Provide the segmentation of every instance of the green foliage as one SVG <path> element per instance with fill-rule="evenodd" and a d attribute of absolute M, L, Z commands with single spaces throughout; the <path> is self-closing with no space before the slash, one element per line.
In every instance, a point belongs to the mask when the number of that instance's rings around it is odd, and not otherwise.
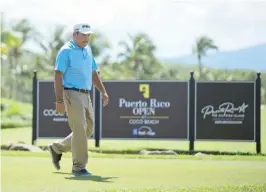
<path fill-rule="evenodd" d="M 8 128 L 25 127 L 31 125 L 32 117 L 32 108 L 31 104 L 27 104 L 20 102 L 3 98 L 1 98 L 1 128 Z"/>
<path fill-rule="evenodd" d="M 202 57 L 205 56 L 206 56 L 207 51 L 213 49 L 218 50 L 218 46 L 215 45 L 213 40 L 207 36 L 202 36 L 196 39 L 196 44 L 193 48 L 192 52 L 196 55 L 198 59 L 199 75 L 200 79 L 204 76 L 202 69 L 203 68 L 202 61 Z"/>
<path fill-rule="evenodd" d="M 205 35 L 195 40 L 195 45 L 193 45 L 193 51 L 199 58 L 199 64 L 194 66 L 162 62 L 157 58 L 155 53 L 157 48 L 151 39 L 148 34 L 143 33 L 129 34 L 127 39 L 121 39 L 118 44 L 121 50 L 118 54 L 116 59 L 111 61 L 108 53 L 113 46 L 103 34 L 98 32 L 91 37 L 90 45 L 101 71 L 102 78 L 105 80 L 132 80 L 136 79 L 145 80 L 189 80 L 191 71 L 195 71 L 195 79 L 204 80 L 255 80 L 256 76 L 256 72 L 251 70 L 237 70 L 215 69 L 208 67 L 204 67 L 200 59 L 211 49 L 217 49 L 219 46 L 214 44 L 214 40 Z M 34 69 L 38 71 L 38 79 L 49 79 L 53 78 L 55 60 L 57 52 L 64 43 L 71 38 L 71 32 L 66 30 L 66 26 L 58 25 L 50 29 L 50 34 L 44 34 L 37 30 L 34 25 L 24 18 L 17 22 L 8 22 L 10 25 L 3 25 L 1 52 L 5 54 L 3 59 L 1 68 L 3 76 L 2 75 L 1 88 L 2 96 L 8 98 L 30 103 L 32 100 L 32 78 Z M 37 53 L 26 50 L 23 45 L 27 43 L 31 39 L 43 51 Z M 266 72 L 263 72 L 261 77 L 262 79 L 262 103 L 266 104 Z M 46 35 L 50 38 L 45 38 Z"/>
<path fill-rule="evenodd" d="M 5 119 L 1 120 L 1 129 L 9 128 L 13 128 L 26 127 L 31 126 L 31 121 L 27 121 L 19 119 Z"/>
<path fill-rule="evenodd" d="M 107 50 L 111 48 L 111 45 L 100 32 L 95 32 L 95 34 L 91 36 L 90 41 L 90 46 L 92 50 L 92 52 L 94 56 L 96 59 L 101 56 L 102 56 L 103 53 Z"/>

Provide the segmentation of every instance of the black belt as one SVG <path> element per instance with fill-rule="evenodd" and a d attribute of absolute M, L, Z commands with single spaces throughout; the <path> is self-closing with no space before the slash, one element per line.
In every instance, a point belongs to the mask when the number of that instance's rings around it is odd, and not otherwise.
<path fill-rule="evenodd" d="M 70 88 L 64 87 L 65 90 L 73 90 L 79 92 L 85 93 L 89 93 L 89 90 L 81 89 L 74 88 Z"/>

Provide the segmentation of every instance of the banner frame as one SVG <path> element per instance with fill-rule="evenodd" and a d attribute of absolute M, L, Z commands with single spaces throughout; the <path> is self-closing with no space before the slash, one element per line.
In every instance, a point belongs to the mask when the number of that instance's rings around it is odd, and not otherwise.
<path fill-rule="evenodd" d="M 189 143 L 189 111 L 190 107 L 189 98 L 189 88 L 190 84 L 189 80 L 104 80 L 103 83 L 107 82 L 116 83 L 133 82 L 133 83 L 144 82 L 148 82 L 146 83 L 152 82 L 150 83 L 156 82 L 161 83 L 170 82 L 172 83 L 179 82 L 183 83 L 181 82 L 187 83 L 187 137 L 185 138 L 124 138 L 106 137 L 102 137 L 102 120 L 103 122 L 102 116 L 103 118 L 102 109 L 103 111 L 102 99 L 100 99 L 100 140 L 161 140 L 174 141 L 172 140 L 179 141 L 188 141 Z"/>
<path fill-rule="evenodd" d="M 195 118 L 194 120 L 195 124 L 194 129 L 194 141 L 198 141 L 217 142 L 245 142 L 249 143 L 256 142 L 256 82 L 254 81 L 235 80 L 229 81 L 221 80 L 213 81 L 195 80 L 195 107 L 194 114 Z M 242 140 L 224 139 L 197 139 L 197 87 L 198 83 L 226 83 L 230 84 L 237 83 L 241 83 L 254 84 L 254 128 L 253 126 L 254 132 L 254 139 L 252 140 Z"/>

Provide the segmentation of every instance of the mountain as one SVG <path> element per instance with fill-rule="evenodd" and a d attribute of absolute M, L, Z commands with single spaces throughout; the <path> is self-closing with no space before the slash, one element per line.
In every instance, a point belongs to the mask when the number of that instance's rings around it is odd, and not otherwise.
<path fill-rule="evenodd" d="M 231 51 L 218 51 L 217 53 L 209 54 L 202 59 L 203 65 L 206 66 L 215 68 L 238 69 L 249 69 L 257 71 L 265 71 L 266 69 L 266 42 L 265 44 L 261 44 L 254 46 L 237 50 Z M 177 63 L 189 65 L 197 65 L 198 61 L 196 55 L 187 55 L 187 56 L 172 58 L 166 58 L 162 59 L 163 61 L 173 63 Z"/>

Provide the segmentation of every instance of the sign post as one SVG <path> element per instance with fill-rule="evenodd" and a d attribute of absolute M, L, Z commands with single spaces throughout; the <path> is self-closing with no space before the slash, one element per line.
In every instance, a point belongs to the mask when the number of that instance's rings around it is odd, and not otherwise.
<path fill-rule="evenodd" d="M 261 82 L 260 73 L 257 73 L 256 86 L 256 96 L 255 101 L 256 109 L 255 113 L 256 115 L 256 119 L 255 123 L 256 127 L 256 150 L 259 155 L 261 152 Z"/>
<path fill-rule="evenodd" d="M 101 99 L 101 94 L 96 87 L 94 90 L 95 95 L 94 100 L 95 101 L 94 104 L 94 109 L 95 115 L 94 113 L 95 119 L 95 124 L 94 122 L 95 126 L 94 124 L 95 130 L 94 128 L 95 132 L 95 147 L 100 147 L 100 129 L 101 131 L 100 126 L 101 126 L 100 123 L 101 116 L 100 115 Z"/>
<path fill-rule="evenodd" d="M 37 73 L 38 72 L 34 71 L 33 79 L 32 84 L 33 82 L 32 98 L 32 127 L 32 145 L 35 145 L 36 144 L 37 136 Z"/>
<path fill-rule="evenodd" d="M 189 120 L 190 118 L 189 125 L 189 151 L 194 151 L 194 137 L 195 131 L 194 133 L 195 119 L 195 112 L 194 114 L 195 108 L 195 85 L 194 72 L 191 72 L 190 74 L 189 89 Z"/>

